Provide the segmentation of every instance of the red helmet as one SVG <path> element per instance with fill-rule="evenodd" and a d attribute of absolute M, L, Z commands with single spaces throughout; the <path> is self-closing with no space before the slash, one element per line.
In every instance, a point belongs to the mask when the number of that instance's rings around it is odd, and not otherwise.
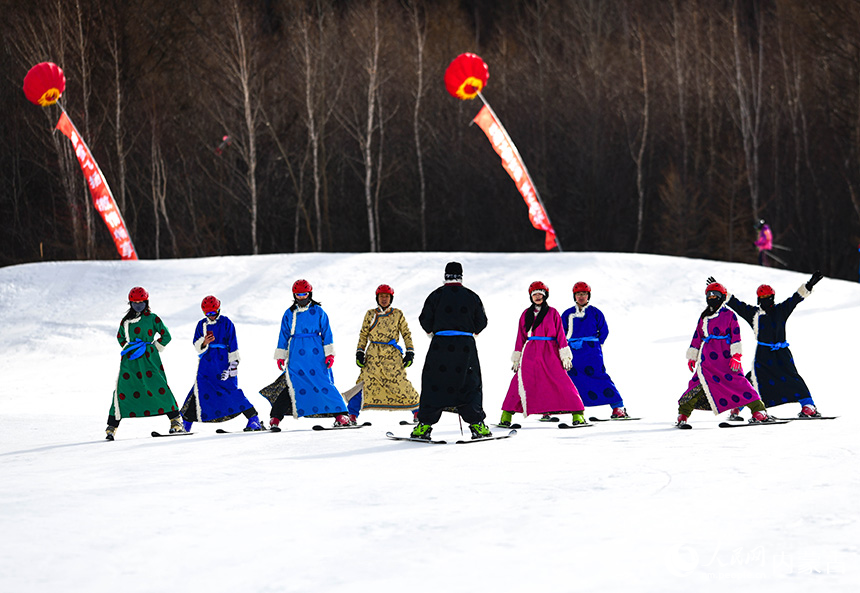
<path fill-rule="evenodd" d="M 574 284 L 572 291 L 575 295 L 578 292 L 587 292 L 590 296 L 591 291 L 591 287 L 585 282 L 579 281 Z"/>
<path fill-rule="evenodd" d="M 727 296 L 727 290 L 721 283 L 714 282 L 707 285 L 705 292 L 707 293 L 712 291 L 716 291 L 721 293 L 725 296 Z"/>
<path fill-rule="evenodd" d="M 548 288 L 543 282 L 539 281 L 535 281 L 530 284 L 528 291 L 530 296 L 536 291 L 543 292 L 545 300 L 548 296 Z"/>
<path fill-rule="evenodd" d="M 312 286 L 306 279 L 300 279 L 295 281 L 292 287 L 292 294 L 303 293 L 311 293 L 313 290 Z"/>
<path fill-rule="evenodd" d="M 215 296 L 209 295 L 202 300 L 201 307 L 204 314 L 207 314 L 211 312 L 220 310 L 221 303 Z"/>
<path fill-rule="evenodd" d="M 388 294 L 393 297 L 394 293 L 393 289 L 387 284 L 382 284 L 377 287 L 375 294 L 377 295 L 384 294 Z"/>
<path fill-rule="evenodd" d="M 129 291 L 128 298 L 129 302 L 141 301 L 145 301 L 149 300 L 149 295 L 147 291 L 142 287 L 134 287 Z"/>
<path fill-rule="evenodd" d="M 775 295 L 775 291 L 771 286 L 766 284 L 761 284 L 757 289 L 756 293 L 759 298 L 763 298 Z"/>

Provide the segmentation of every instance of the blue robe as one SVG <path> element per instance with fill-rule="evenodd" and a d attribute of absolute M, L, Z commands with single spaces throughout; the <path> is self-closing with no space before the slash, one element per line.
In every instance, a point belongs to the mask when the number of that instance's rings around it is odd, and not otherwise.
<path fill-rule="evenodd" d="M 759 393 L 766 406 L 770 407 L 793 402 L 814 405 L 809 389 L 797 370 L 786 340 L 786 325 L 788 318 L 799 303 L 810 294 L 802 285 L 791 297 L 766 312 L 762 307 L 749 305 L 731 295 L 726 304 L 731 308 L 753 328 L 757 343 L 751 378 L 752 385 Z"/>
<path fill-rule="evenodd" d="M 193 343 L 199 359 L 195 382 L 191 389 L 181 410 L 184 419 L 193 422 L 222 422 L 235 417 L 253 407 L 238 385 L 236 375 L 221 381 L 222 372 L 229 368 L 230 363 L 240 360 L 234 324 L 226 317 L 220 314 L 214 322 L 206 318 L 200 320 L 196 326 Z M 215 340 L 207 345 L 202 344 L 207 331 L 213 332 Z"/>
<path fill-rule="evenodd" d="M 327 314 L 318 304 L 313 303 L 307 307 L 286 310 L 283 316 L 275 357 L 286 361 L 284 376 L 289 395 L 292 399 L 292 414 L 295 418 L 307 416 L 330 416 L 346 413 L 347 407 L 342 396 L 335 386 L 331 369 L 326 367 L 326 356 L 334 354 L 333 338 Z"/>
<path fill-rule="evenodd" d="M 605 369 L 602 352 L 602 345 L 608 336 L 608 328 L 602 311 L 588 304 L 581 312 L 575 305 L 562 313 L 562 322 L 572 354 L 572 369 L 567 373 L 576 387 L 585 406 L 590 407 L 610 404 L 614 408 L 624 406 L 622 397 Z"/>

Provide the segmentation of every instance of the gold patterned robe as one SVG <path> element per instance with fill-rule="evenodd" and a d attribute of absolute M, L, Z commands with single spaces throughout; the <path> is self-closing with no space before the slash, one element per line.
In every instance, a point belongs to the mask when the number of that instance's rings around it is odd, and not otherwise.
<path fill-rule="evenodd" d="M 379 307 L 367 311 L 362 324 L 357 349 L 365 351 L 365 366 L 358 377 L 357 384 L 363 383 L 363 409 L 411 410 L 418 408 L 419 394 L 407 377 L 401 352 L 389 342 L 396 341 L 402 336 L 406 351 L 413 351 L 412 337 L 404 315 L 399 309 L 390 307 L 384 311 Z"/>

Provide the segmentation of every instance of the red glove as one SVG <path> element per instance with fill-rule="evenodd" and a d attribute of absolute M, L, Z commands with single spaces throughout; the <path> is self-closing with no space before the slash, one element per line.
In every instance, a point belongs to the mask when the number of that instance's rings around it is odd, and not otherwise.
<path fill-rule="evenodd" d="M 325 360 L 327 369 L 328 368 L 332 368 L 334 361 L 334 355 L 328 355 Z"/>
<path fill-rule="evenodd" d="M 730 368 L 732 372 L 740 372 L 742 368 L 741 365 L 741 356 L 743 356 L 739 353 L 733 356 L 730 364 Z"/>
<path fill-rule="evenodd" d="M 689 359 L 688 362 L 688 368 L 692 373 L 695 369 L 696 363 L 696 361 L 692 359 Z"/>
<path fill-rule="evenodd" d="M 279 369 L 279 370 L 283 371 L 285 366 L 285 359 L 277 359 L 277 365 Z"/>

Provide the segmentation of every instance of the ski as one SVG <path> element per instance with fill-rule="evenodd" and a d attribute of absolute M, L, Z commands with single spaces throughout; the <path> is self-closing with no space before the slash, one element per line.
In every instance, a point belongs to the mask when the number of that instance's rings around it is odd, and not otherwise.
<path fill-rule="evenodd" d="M 402 420 L 399 423 L 399 425 L 404 426 L 413 426 L 418 424 L 418 422 Z"/>
<path fill-rule="evenodd" d="M 518 432 L 515 430 L 511 430 L 509 433 L 501 435 L 493 435 L 479 438 L 475 438 L 467 440 L 459 440 L 454 443 L 456 444 L 463 444 L 479 442 L 485 441 L 505 439 L 515 436 Z"/>
<path fill-rule="evenodd" d="M 790 422 L 789 420 L 777 420 L 769 422 L 742 423 L 719 422 L 719 428 L 730 428 L 750 426 L 764 426 L 780 424 L 784 424 Z"/>
<path fill-rule="evenodd" d="M 641 420 L 641 418 L 635 417 L 611 418 L 606 419 L 602 419 L 595 417 L 590 417 L 587 419 L 591 422 L 607 422 L 628 421 Z"/>
<path fill-rule="evenodd" d="M 214 431 L 218 434 L 240 434 L 253 433 L 272 432 L 267 429 L 246 431 L 245 430 L 235 431 L 230 431 L 223 429 L 219 428 Z M 281 432 L 279 430 L 274 432 Z"/>
<path fill-rule="evenodd" d="M 428 444 L 447 444 L 447 441 L 441 440 L 433 440 L 423 439 L 408 437 L 402 437 L 394 435 L 392 432 L 387 432 L 386 437 L 392 440 L 403 441 L 407 441 Z"/>
<path fill-rule="evenodd" d="M 522 428 L 521 424 L 516 423 L 511 424 L 506 426 L 502 426 L 498 424 L 492 424 L 493 427 L 503 429 L 512 429 L 517 430 Z"/>
<path fill-rule="evenodd" d="M 773 417 L 777 420 L 782 421 L 795 421 L 816 420 L 829 420 L 838 418 L 838 416 L 825 416 L 815 417 L 803 416 L 805 417 L 785 418 L 779 418 Z"/>
<path fill-rule="evenodd" d="M 542 422 L 546 422 L 557 423 L 560 421 L 557 417 L 550 416 L 549 418 L 544 419 L 543 417 L 538 420 L 538 421 Z"/>
<path fill-rule="evenodd" d="M 564 423 L 559 423 L 557 427 L 560 429 L 572 429 L 579 428 L 595 426 L 593 424 L 585 423 L 578 424 L 572 425 Z"/>
<path fill-rule="evenodd" d="M 150 433 L 152 437 L 166 437 L 181 436 L 195 434 L 192 432 L 188 432 L 166 433 L 164 434 L 154 431 Z"/>
<path fill-rule="evenodd" d="M 693 428 L 692 425 L 688 424 L 684 424 L 680 425 L 678 424 L 674 424 L 675 428 L 684 430 L 688 430 Z"/>
<path fill-rule="evenodd" d="M 371 422 L 365 422 L 362 424 L 339 426 L 335 426 L 325 427 L 321 425 L 315 425 L 311 428 L 316 431 L 338 430 L 351 429 L 356 429 L 364 427 L 371 426 Z"/>

